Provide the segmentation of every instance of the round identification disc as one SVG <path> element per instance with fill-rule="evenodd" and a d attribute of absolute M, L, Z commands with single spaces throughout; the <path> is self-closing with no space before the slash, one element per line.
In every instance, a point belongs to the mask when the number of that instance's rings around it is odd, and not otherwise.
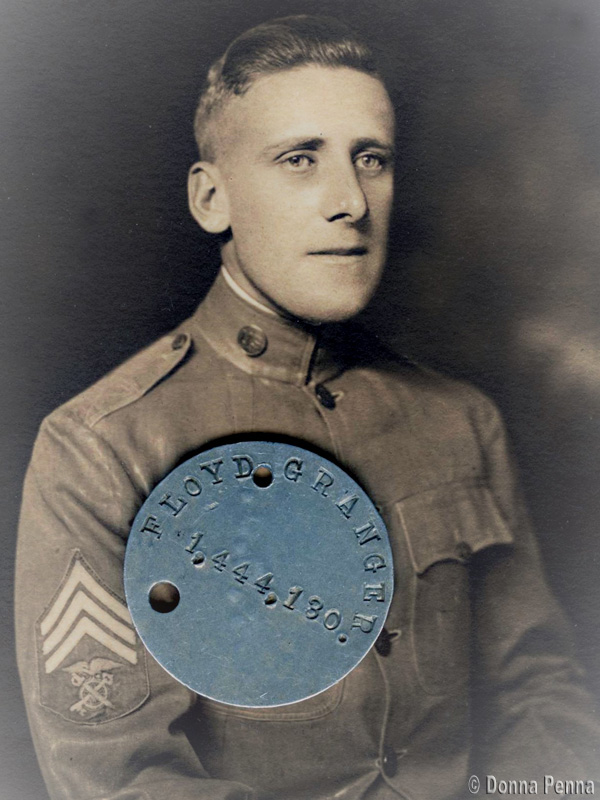
<path fill-rule="evenodd" d="M 384 523 L 366 493 L 340 467 L 309 451 L 289 444 L 266 442 L 240 442 L 206 451 L 178 466 L 154 489 L 136 516 L 127 545 L 125 564 L 125 592 L 133 621 L 146 647 L 170 674 L 199 694 L 224 703 L 248 707 L 269 707 L 297 702 L 327 689 L 351 671 L 370 650 L 383 626 L 393 593 L 392 556 Z"/>

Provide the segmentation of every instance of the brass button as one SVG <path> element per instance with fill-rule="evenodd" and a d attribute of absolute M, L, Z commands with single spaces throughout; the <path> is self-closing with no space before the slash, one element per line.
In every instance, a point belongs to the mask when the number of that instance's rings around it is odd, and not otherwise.
<path fill-rule="evenodd" d="M 187 337 L 186 334 L 180 333 L 175 336 L 172 342 L 171 346 L 174 351 L 178 350 L 183 348 L 187 341 Z"/>
<path fill-rule="evenodd" d="M 260 327 L 253 325 L 246 325 L 238 331 L 237 341 L 240 346 L 249 357 L 257 357 L 263 354 L 267 350 L 268 342 L 267 337 Z"/>
<path fill-rule="evenodd" d="M 386 776 L 390 778 L 394 777 L 397 773 L 398 767 L 398 758 L 396 753 L 391 747 L 386 747 L 381 762 L 383 771 Z"/>
<path fill-rule="evenodd" d="M 467 561 L 471 558 L 472 554 L 472 549 L 468 543 L 464 542 L 460 542 L 460 543 L 456 545 L 455 551 L 458 558 L 462 561 Z"/>
<path fill-rule="evenodd" d="M 327 409 L 331 410 L 336 407 L 336 402 L 334 397 L 330 391 L 322 384 L 317 384 L 315 387 L 315 393 L 321 405 Z"/>

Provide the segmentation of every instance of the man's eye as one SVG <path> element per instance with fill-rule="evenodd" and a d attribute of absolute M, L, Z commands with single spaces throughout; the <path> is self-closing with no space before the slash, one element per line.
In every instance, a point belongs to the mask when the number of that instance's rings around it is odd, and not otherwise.
<path fill-rule="evenodd" d="M 362 153 L 355 160 L 355 164 L 360 168 L 366 171 L 375 172 L 382 170 L 386 164 L 386 160 L 383 156 L 372 153 Z"/>
<path fill-rule="evenodd" d="M 304 154 L 294 154 L 285 158 L 281 163 L 285 164 L 290 170 L 297 172 L 307 171 L 314 163 L 313 159 Z"/>

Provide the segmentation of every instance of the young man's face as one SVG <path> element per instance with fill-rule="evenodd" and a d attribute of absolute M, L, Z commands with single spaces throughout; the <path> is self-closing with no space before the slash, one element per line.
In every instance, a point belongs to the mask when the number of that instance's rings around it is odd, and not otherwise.
<path fill-rule="evenodd" d="M 224 135 L 216 160 L 226 193 L 232 237 L 224 249 L 223 260 L 236 280 L 257 299 L 280 311 L 311 322 L 339 321 L 353 316 L 367 304 L 378 284 L 384 267 L 393 189 L 393 158 L 394 114 L 388 95 L 379 79 L 349 68 L 326 68 L 308 65 L 258 78 L 245 95 L 231 100 L 224 110 L 221 131 Z"/>

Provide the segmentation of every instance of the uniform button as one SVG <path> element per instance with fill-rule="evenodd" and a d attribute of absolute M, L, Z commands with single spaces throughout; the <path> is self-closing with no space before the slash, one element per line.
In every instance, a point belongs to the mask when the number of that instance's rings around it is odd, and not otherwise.
<path fill-rule="evenodd" d="M 392 748 L 386 747 L 382 760 L 382 768 L 385 775 L 390 778 L 394 777 L 396 775 L 398 768 L 398 760 L 396 752 Z"/>
<path fill-rule="evenodd" d="M 315 387 L 315 393 L 321 405 L 326 408 L 330 410 L 334 409 L 336 405 L 335 399 L 331 392 L 322 384 L 317 384 Z"/>
<path fill-rule="evenodd" d="M 268 344 L 268 340 L 266 335 L 261 328 L 255 325 L 248 325 L 240 329 L 237 338 L 237 342 L 247 355 L 254 358 L 260 356 L 266 351 Z"/>
<path fill-rule="evenodd" d="M 187 337 L 186 334 L 181 333 L 176 335 L 173 340 L 171 346 L 172 350 L 176 351 L 183 348 L 187 341 Z"/>
<path fill-rule="evenodd" d="M 384 627 L 381 632 L 375 643 L 375 648 L 378 654 L 383 657 L 387 657 L 391 652 L 391 644 L 393 639 L 400 634 L 396 631 L 391 633 Z"/>
<path fill-rule="evenodd" d="M 468 561 L 472 555 L 472 549 L 468 543 L 462 542 L 456 545 L 455 551 L 458 558 L 463 561 Z"/>
<path fill-rule="evenodd" d="M 375 648 L 377 652 L 380 656 L 385 657 L 389 655 L 391 651 L 391 643 L 389 634 L 386 628 L 384 627 L 381 632 L 375 643 Z"/>

